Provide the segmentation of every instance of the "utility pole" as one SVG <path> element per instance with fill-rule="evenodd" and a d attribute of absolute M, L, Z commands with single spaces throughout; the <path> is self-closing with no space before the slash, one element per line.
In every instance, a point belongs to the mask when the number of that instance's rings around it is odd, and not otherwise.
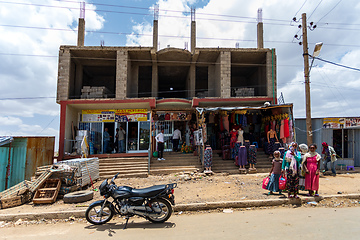
<path fill-rule="evenodd" d="M 303 48 L 304 66 L 305 84 L 305 88 L 306 108 L 306 126 L 307 140 L 307 144 L 308 146 L 313 143 L 312 134 L 311 113 L 311 106 L 310 91 L 310 87 L 309 66 L 309 58 L 308 47 L 307 34 L 307 30 L 306 13 L 302 13 L 302 30 L 303 44 L 302 42 Z"/>

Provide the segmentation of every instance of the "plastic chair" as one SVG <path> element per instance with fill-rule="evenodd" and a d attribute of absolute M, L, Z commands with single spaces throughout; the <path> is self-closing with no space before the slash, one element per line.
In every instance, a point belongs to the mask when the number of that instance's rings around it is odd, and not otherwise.
<path fill-rule="evenodd" d="M 347 171 L 352 170 L 354 170 L 354 166 L 347 166 Z"/>

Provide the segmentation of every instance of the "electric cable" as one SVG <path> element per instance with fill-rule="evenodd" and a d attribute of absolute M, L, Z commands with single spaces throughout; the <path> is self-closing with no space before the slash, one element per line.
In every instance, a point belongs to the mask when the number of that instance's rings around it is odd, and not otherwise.
<path fill-rule="evenodd" d="M 331 10 L 327 12 L 324 16 L 319 19 L 315 25 L 316 25 L 324 18 L 337 7 L 340 3 L 341 1 L 342 3 L 342 0 L 338 0 L 340 1 L 331 9 L 329 9 Z"/>

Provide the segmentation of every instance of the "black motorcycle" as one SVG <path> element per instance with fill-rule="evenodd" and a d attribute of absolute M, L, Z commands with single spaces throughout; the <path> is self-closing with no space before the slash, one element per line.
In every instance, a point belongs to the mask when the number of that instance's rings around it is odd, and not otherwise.
<path fill-rule="evenodd" d="M 154 223 L 163 223 L 169 219 L 173 211 L 171 204 L 175 206 L 174 197 L 174 190 L 177 186 L 177 183 L 162 185 L 157 185 L 150 187 L 141 189 L 137 189 L 126 186 L 116 186 L 115 180 L 119 174 L 118 172 L 112 179 L 108 185 L 108 179 L 103 181 L 99 188 L 101 196 L 104 196 L 104 200 L 97 201 L 91 204 L 86 211 L 86 218 L 88 222 L 96 225 L 100 225 L 110 221 L 115 214 L 118 214 L 126 218 L 124 229 L 126 229 L 129 218 L 135 215 L 143 217 Z M 113 200 L 109 200 L 110 196 Z"/>

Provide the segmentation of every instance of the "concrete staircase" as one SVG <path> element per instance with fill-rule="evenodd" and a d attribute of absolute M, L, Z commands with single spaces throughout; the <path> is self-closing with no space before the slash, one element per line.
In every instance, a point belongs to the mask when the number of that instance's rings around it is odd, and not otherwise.
<path fill-rule="evenodd" d="M 213 156 L 212 171 L 216 173 L 224 173 L 235 174 L 239 173 L 239 167 L 234 164 L 234 160 L 232 159 L 222 160 L 222 156 L 219 156 L 220 150 L 217 150 L 213 151 Z M 257 172 L 269 172 L 271 168 L 272 165 L 270 159 L 264 152 L 260 147 L 257 151 L 257 163 L 255 166 L 257 170 Z"/>
<path fill-rule="evenodd" d="M 148 157 L 123 157 L 121 158 L 109 158 L 99 159 L 99 171 L 100 179 L 104 179 L 106 178 L 111 179 L 116 173 L 120 173 L 118 177 L 120 178 L 133 177 L 148 177 Z"/>
<path fill-rule="evenodd" d="M 203 170 L 200 161 L 198 160 L 198 156 L 195 156 L 191 153 L 185 154 L 178 152 L 165 152 L 164 155 L 165 161 L 158 161 L 156 157 L 151 159 L 150 170 L 150 174 L 155 175 L 167 174 L 181 172 L 189 172 L 194 171 L 197 169 Z"/>

